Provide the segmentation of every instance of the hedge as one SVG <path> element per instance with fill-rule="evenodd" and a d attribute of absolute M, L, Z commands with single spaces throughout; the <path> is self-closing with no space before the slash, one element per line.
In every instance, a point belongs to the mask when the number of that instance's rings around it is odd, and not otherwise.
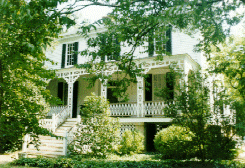
<path fill-rule="evenodd" d="M 223 161 L 212 163 L 203 163 L 196 161 L 187 161 L 175 160 L 153 161 L 116 161 L 96 160 L 80 161 L 69 159 L 71 158 L 60 158 L 56 159 L 46 158 L 23 158 L 14 161 L 11 163 L 12 165 L 27 166 L 37 167 L 54 168 L 125 168 L 129 167 L 129 168 L 133 167 L 136 168 L 152 168 L 150 167 L 159 168 L 173 168 L 180 167 L 178 168 L 190 167 L 194 168 L 198 167 L 219 168 L 241 168 L 245 167 L 245 164 L 243 164 L 237 161 Z"/>

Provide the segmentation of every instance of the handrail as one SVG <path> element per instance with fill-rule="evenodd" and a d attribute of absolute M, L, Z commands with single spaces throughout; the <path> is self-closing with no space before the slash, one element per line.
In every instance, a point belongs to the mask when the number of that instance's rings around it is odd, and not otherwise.
<path fill-rule="evenodd" d="M 49 130 L 53 132 L 55 132 L 59 125 L 60 126 L 69 116 L 68 108 L 69 107 L 65 106 L 61 108 L 57 108 L 58 109 L 62 110 L 61 111 L 52 113 L 52 119 L 41 119 L 39 122 L 40 126 L 41 126 L 48 129 Z M 56 109 L 56 108 L 52 108 L 55 109 Z"/>
<path fill-rule="evenodd" d="M 52 106 L 51 108 L 50 106 L 50 111 L 48 112 L 46 116 L 52 116 L 52 114 L 57 114 L 64 110 L 64 109 L 68 107 L 66 106 Z"/>
<path fill-rule="evenodd" d="M 82 116 L 78 115 L 77 120 L 77 124 L 73 126 L 73 127 L 68 130 L 65 131 L 64 136 L 63 143 L 64 151 L 64 155 L 68 154 L 67 153 L 67 146 L 73 141 L 75 136 L 75 132 L 77 132 L 78 126 L 76 125 L 81 123 L 81 117 Z"/>

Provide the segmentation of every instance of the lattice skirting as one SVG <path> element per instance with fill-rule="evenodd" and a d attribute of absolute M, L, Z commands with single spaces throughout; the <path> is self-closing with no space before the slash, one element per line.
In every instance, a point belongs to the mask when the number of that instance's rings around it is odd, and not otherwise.
<path fill-rule="evenodd" d="M 122 136 L 123 133 L 127 130 L 134 131 L 135 129 L 135 125 L 133 124 L 125 124 L 121 125 L 120 135 Z"/>

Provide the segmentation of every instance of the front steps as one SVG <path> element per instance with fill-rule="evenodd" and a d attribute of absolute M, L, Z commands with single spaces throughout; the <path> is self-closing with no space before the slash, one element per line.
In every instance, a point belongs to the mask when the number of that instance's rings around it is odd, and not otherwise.
<path fill-rule="evenodd" d="M 21 153 L 20 156 L 25 157 L 35 157 L 39 155 L 41 155 L 47 157 L 53 157 L 62 156 L 66 155 L 67 149 L 67 143 L 65 138 L 64 137 L 66 132 L 71 130 L 77 123 L 77 119 L 75 118 L 72 118 L 68 119 L 61 125 L 57 128 L 54 134 L 61 137 L 62 138 L 58 138 L 49 136 L 44 136 L 40 135 L 39 138 L 40 140 L 40 144 L 37 151 L 36 147 L 33 144 L 29 144 L 25 151 L 22 151 L 22 155 Z"/>

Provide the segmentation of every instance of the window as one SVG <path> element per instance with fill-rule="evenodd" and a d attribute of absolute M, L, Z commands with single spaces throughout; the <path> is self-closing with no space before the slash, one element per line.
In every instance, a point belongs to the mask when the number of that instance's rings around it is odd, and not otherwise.
<path fill-rule="evenodd" d="M 149 31 L 148 44 L 148 49 L 149 57 L 151 57 L 155 54 L 160 54 L 168 52 L 168 53 L 172 54 L 171 33 L 171 27 L 165 32 L 160 33 L 157 35 L 156 36 L 155 32 L 153 32 L 153 29 L 150 33 Z"/>
<path fill-rule="evenodd" d="M 100 50 L 99 55 L 100 55 L 102 60 L 104 61 L 108 61 L 117 60 L 119 59 L 121 49 L 120 47 L 120 43 L 117 38 L 116 35 L 112 35 L 102 34 L 100 36 L 100 44 L 99 42 Z"/>
<path fill-rule="evenodd" d="M 77 64 L 78 46 L 78 42 L 74 42 L 76 43 L 63 44 L 62 49 L 62 55 L 61 68 L 63 68 L 71 66 Z"/>
<path fill-rule="evenodd" d="M 164 89 L 164 98 L 166 98 L 168 100 L 173 100 L 174 98 L 174 92 L 175 78 L 174 74 L 171 72 L 167 72 L 166 75 L 162 74 L 154 74 L 152 80 L 154 92 L 158 91 L 156 90 L 160 90 Z M 163 100 L 163 97 L 160 97 L 154 94 L 153 95 L 154 101 L 158 101 Z"/>

